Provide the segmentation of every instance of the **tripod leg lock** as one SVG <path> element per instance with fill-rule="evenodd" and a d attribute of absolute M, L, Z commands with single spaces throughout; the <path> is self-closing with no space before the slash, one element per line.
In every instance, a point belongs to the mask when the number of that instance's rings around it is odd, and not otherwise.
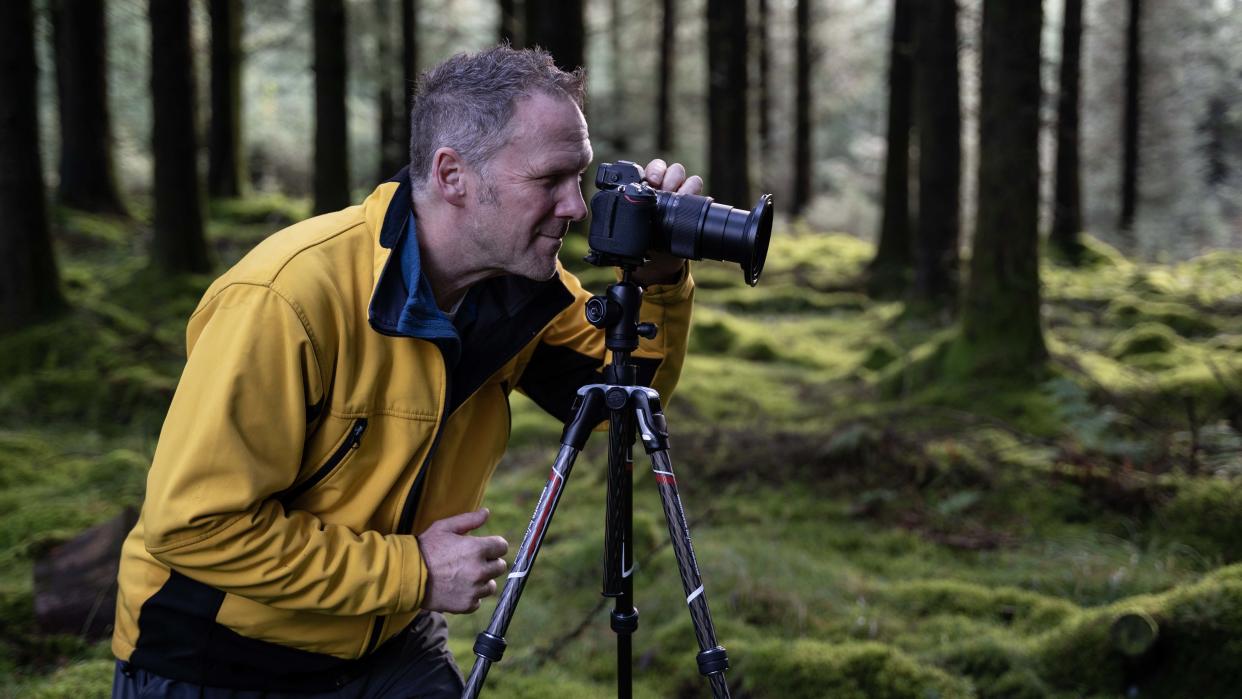
<path fill-rule="evenodd" d="M 637 630 L 639 614 L 637 608 L 633 608 L 632 612 L 627 614 L 617 611 L 612 611 L 610 624 L 612 630 L 619 634 L 632 634 Z"/>
<path fill-rule="evenodd" d="M 726 651 L 721 645 L 716 647 L 700 652 L 696 657 L 698 664 L 699 670 L 702 675 L 707 676 L 730 669 Z"/>
<path fill-rule="evenodd" d="M 507 644 L 504 638 L 485 632 L 481 632 L 477 637 L 473 649 L 476 655 L 489 661 L 494 662 L 499 662 L 503 656 Z"/>

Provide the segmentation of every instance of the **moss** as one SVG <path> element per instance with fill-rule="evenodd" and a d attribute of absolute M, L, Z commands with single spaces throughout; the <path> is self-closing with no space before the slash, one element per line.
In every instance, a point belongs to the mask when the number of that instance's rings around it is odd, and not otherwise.
<path fill-rule="evenodd" d="M 705 294 L 702 300 L 719 305 L 733 312 L 782 314 L 805 313 L 859 312 L 868 307 L 870 302 L 864 295 L 851 292 L 825 292 L 784 285 L 762 286 L 755 288 L 733 288 Z"/>
<path fill-rule="evenodd" d="M 225 199 L 212 199 L 209 203 L 209 214 L 212 219 L 222 223 L 245 224 L 265 224 L 272 230 L 283 227 L 304 219 L 310 215 L 309 201 L 302 199 L 291 199 L 279 194 L 269 193 L 255 196 Z"/>
<path fill-rule="evenodd" d="M 1194 479 L 1188 478 L 1181 481 L 1174 497 L 1158 511 L 1162 534 L 1195 547 L 1205 556 L 1211 559 L 1218 558 L 1231 563 L 1242 559 L 1242 488 L 1235 479 Z"/>
<path fill-rule="evenodd" d="M 831 697 L 842 699 L 944 699 L 974 697 L 969 682 L 954 677 L 930 664 L 922 663 L 890 646 L 870 642 L 833 644 L 809 639 L 791 640 L 780 639 L 741 646 L 731 656 L 745 692 L 754 697 L 777 697 L 784 699 Z"/>
<path fill-rule="evenodd" d="M 1212 334 L 1218 331 L 1216 323 L 1202 313 L 1198 312 L 1184 304 L 1170 301 L 1151 301 L 1131 295 L 1125 295 L 1114 300 L 1109 306 L 1106 313 L 1106 319 L 1119 325 L 1130 326 L 1146 322 L 1153 322 L 1165 325 L 1183 337 L 1198 337 Z"/>
<path fill-rule="evenodd" d="M 724 316 L 714 318 L 702 319 L 696 319 L 692 326 L 689 345 L 689 351 L 694 353 L 717 354 L 726 354 L 738 343 L 738 331 Z"/>
<path fill-rule="evenodd" d="M 44 680 L 33 683 L 22 688 L 21 695 L 30 699 L 103 699 L 110 697 L 115 669 L 115 661 L 110 659 L 97 659 L 72 664 L 60 669 Z"/>
<path fill-rule="evenodd" d="M 861 366 L 874 371 L 879 371 L 890 365 L 902 355 L 902 350 L 895 342 L 885 337 L 880 337 L 875 339 L 866 351 Z"/>
<path fill-rule="evenodd" d="M 1242 644 L 1235 631 L 1242 626 L 1242 583 L 1234 569 L 1221 576 L 1208 576 L 1196 584 L 1175 588 L 1163 594 L 1130 598 L 1104 608 L 1082 614 L 1040 639 L 1036 652 L 1040 675 L 1052 686 L 1084 694 L 1118 694 L 1132 689 L 1142 696 L 1233 697 L 1242 679 Z M 1128 661 L 1116 647 L 1110 631 L 1115 620 L 1128 612 L 1149 615 L 1159 627 L 1159 637 L 1153 649 L 1139 661 Z"/>
<path fill-rule="evenodd" d="M 1119 335 L 1112 344 L 1109 350 L 1110 355 L 1116 358 L 1121 359 L 1145 355 L 1169 353 L 1179 346 L 1178 337 L 1173 331 L 1163 324 L 1150 322 L 1143 322 Z"/>
<path fill-rule="evenodd" d="M 1031 634 L 1052 628 L 1077 612 L 1076 606 L 1064 600 L 1014 588 L 991 588 L 964 582 L 943 580 L 924 580 L 895 584 L 883 593 L 883 598 L 903 613 L 923 617 L 938 614 L 961 614 L 1007 627 L 1024 634 Z"/>

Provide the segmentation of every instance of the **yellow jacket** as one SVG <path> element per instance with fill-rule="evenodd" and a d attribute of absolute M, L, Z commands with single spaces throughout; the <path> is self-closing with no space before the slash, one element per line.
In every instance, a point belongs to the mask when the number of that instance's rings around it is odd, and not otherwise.
<path fill-rule="evenodd" d="M 113 648 L 116 657 L 165 676 L 204 684 L 281 690 L 320 689 L 358 673 L 369 653 L 408 624 L 419 609 L 428 575 L 415 535 L 437 519 L 476 509 L 510 434 L 508 395 L 515 387 L 564 420 L 577 387 L 597 380 L 607 358 L 602 333 L 586 324 L 582 310 L 589 293 L 565 270 L 548 283 L 503 276 L 475 285 L 451 324 L 426 297 L 407 291 L 406 277 L 426 292 L 420 273 L 405 173 L 377 188 L 361 205 L 304 221 L 267 238 L 208 289 L 187 324 L 187 363 L 160 435 L 140 519 L 123 546 Z M 667 395 L 681 374 L 694 284 L 687 273 L 678 285 L 649 287 L 644 297 L 643 320 L 658 323 L 659 334 L 635 352 L 640 378 Z"/>

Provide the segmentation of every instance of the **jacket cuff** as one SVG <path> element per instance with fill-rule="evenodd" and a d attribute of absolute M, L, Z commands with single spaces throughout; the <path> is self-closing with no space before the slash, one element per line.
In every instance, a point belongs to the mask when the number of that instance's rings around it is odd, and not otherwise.
<path fill-rule="evenodd" d="M 691 263 L 686 261 L 680 280 L 672 284 L 660 284 L 648 286 L 644 290 L 643 299 L 644 303 L 649 302 L 664 305 L 670 305 L 688 301 L 693 297 L 694 283 L 691 272 Z"/>

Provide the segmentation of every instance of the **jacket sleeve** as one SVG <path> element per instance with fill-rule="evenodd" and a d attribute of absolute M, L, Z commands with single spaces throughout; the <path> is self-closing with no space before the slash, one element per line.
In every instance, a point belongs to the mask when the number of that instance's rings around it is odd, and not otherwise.
<path fill-rule="evenodd" d="M 604 333 L 585 322 L 584 306 L 591 295 L 573 274 L 561 269 L 561 279 L 574 297 L 574 302 L 556 317 L 542 335 L 517 384 L 521 390 L 545 410 L 562 421 L 568 420 L 576 391 L 585 384 L 603 382 L 603 369 L 612 359 L 604 344 Z M 637 371 L 638 383 L 656 388 L 666 406 L 680 376 L 688 343 L 694 288 L 689 263 L 677 284 L 653 285 L 645 288 L 639 321 L 654 323 L 659 331 L 654 339 L 640 338 L 639 347 L 632 355 Z"/>
<path fill-rule="evenodd" d="M 308 408 L 323 399 L 323 375 L 313 334 L 304 326 L 299 310 L 268 286 L 234 284 L 204 303 L 189 322 L 187 363 L 163 427 L 149 476 L 143 514 L 145 547 L 158 560 L 198 582 L 277 608 L 344 615 L 387 614 L 413 610 L 421 599 L 426 575 L 415 537 L 355 531 L 325 522 L 304 511 L 286 511 L 272 496 L 290 487 L 297 477 L 307 430 Z"/>

